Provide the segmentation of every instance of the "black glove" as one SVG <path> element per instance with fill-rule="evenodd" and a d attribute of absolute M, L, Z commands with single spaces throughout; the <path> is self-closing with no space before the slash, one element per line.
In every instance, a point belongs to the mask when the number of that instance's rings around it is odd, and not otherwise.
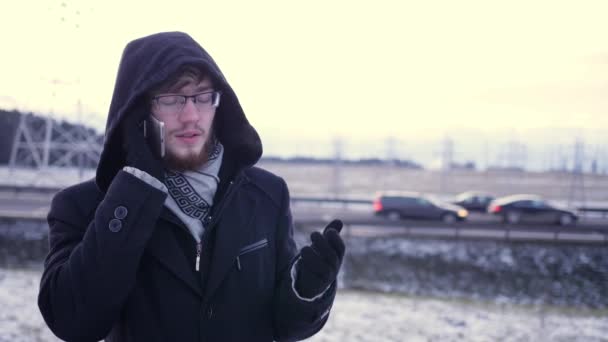
<path fill-rule="evenodd" d="M 162 162 L 158 157 L 154 156 L 148 144 L 144 135 L 143 124 L 148 115 L 141 111 L 135 110 L 130 112 L 124 113 L 126 114 L 121 125 L 121 130 L 123 142 L 123 146 L 126 156 L 126 165 L 131 166 L 147 173 L 156 178 L 162 182 L 164 179 L 164 171 Z"/>
<path fill-rule="evenodd" d="M 345 253 L 345 245 L 339 234 L 343 224 L 341 220 L 334 220 L 327 225 L 322 234 L 318 232 L 314 232 L 310 235 L 312 244 L 302 248 L 300 254 L 301 258 L 298 265 L 298 271 L 296 285 L 296 289 L 300 295 L 306 298 L 311 298 L 320 294 L 336 279 Z"/>

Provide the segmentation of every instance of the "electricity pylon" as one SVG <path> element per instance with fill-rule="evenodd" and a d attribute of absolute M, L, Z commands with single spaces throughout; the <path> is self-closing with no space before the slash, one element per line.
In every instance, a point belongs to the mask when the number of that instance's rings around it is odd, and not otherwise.
<path fill-rule="evenodd" d="M 583 167 L 584 161 L 584 143 L 581 139 L 577 139 L 574 145 L 573 167 L 571 174 L 571 181 L 568 199 L 568 206 L 573 206 L 577 200 L 580 206 L 585 206 L 585 196 L 584 173 Z"/>

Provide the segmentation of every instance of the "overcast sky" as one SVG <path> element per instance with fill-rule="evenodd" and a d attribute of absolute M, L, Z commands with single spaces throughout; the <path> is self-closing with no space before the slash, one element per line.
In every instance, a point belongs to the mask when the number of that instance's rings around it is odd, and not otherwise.
<path fill-rule="evenodd" d="M 452 132 L 468 132 L 490 136 L 504 134 L 529 134 L 538 130 L 572 128 L 582 132 L 605 132 L 608 127 L 608 1 L 319 1 L 123 1 L 38 1 L 24 0 L 4 7 L 1 22 L 0 107 L 49 112 L 75 119 L 78 98 L 86 115 L 81 119 L 103 127 L 121 53 L 127 41 L 156 32 L 176 30 L 188 32 L 210 52 L 224 72 L 237 93 L 249 118 L 264 138 L 316 138 L 339 136 L 365 140 L 389 136 L 430 139 Z"/>

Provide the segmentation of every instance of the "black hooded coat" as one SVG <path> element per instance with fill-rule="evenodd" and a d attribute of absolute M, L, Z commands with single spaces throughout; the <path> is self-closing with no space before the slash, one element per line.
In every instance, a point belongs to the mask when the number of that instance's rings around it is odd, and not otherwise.
<path fill-rule="evenodd" d="M 325 323 L 335 296 L 335 282 L 321 298 L 311 302 L 298 298 L 292 287 L 291 266 L 297 255 L 293 232 L 289 195 L 285 182 L 279 177 L 253 166 L 262 155 L 262 145 L 258 135 L 246 118 L 236 96 L 212 58 L 190 37 L 182 32 L 156 34 L 136 40 L 127 45 L 122 57 L 107 122 L 104 147 L 95 179 L 64 189 L 54 197 L 48 217 L 50 250 L 45 262 L 38 300 L 39 307 L 48 326 L 60 338 L 69 341 L 249 341 L 296 340 L 308 337 L 320 330 Z M 166 194 L 122 169 L 126 162 L 120 131 L 121 119 L 145 106 L 144 95 L 186 64 L 201 66 L 210 73 L 215 85 L 222 91 L 222 99 L 215 116 L 216 135 L 225 148 L 220 175 L 221 180 L 204 236 L 200 271 L 195 271 L 196 243 L 182 222 L 163 205 Z"/>

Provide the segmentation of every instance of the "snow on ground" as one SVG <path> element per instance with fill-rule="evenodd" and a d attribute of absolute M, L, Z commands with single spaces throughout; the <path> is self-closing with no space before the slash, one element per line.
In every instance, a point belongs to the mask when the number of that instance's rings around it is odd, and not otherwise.
<path fill-rule="evenodd" d="M 608 341 L 608 323 L 605 312 L 582 310 L 561 310 L 538 307 L 514 306 L 504 306 L 494 304 L 407 297 L 402 295 L 384 294 L 342 290 L 339 294 L 325 329 L 309 340 L 314 342 L 330 341 L 524 341 Z"/>
<path fill-rule="evenodd" d="M 40 313 L 37 306 L 37 295 L 41 273 L 41 270 L 23 269 L 10 269 L 0 268 L 0 342 L 23 342 L 46 341 L 58 341 L 46 326 Z"/>
<path fill-rule="evenodd" d="M 525 341 L 608 341 L 608 312 L 604 311 L 576 309 L 558 309 L 545 307 L 502 305 L 486 303 L 411 297 L 400 295 L 348 290 L 341 289 L 338 295 L 328 322 L 323 330 L 308 340 L 312 342 L 331 341 Z M 41 272 L 39 268 L 14 269 L 0 268 L 0 342 L 58 341 L 46 327 L 38 310 L 36 300 Z"/>

